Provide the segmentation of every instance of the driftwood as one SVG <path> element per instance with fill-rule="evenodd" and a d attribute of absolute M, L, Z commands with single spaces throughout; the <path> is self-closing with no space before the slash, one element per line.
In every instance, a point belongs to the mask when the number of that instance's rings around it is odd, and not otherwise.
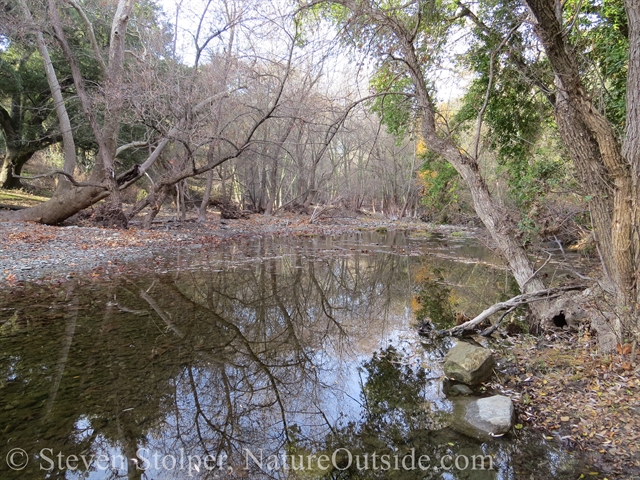
<path fill-rule="evenodd" d="M 472 319 L 460 325 L 448 329 L 437 331 L 438 335 L 458 336 L 472 329 L 497 312 L 504 310 L 508 310 L 500 319 L 498 323 L 482 332 L 482 335 L 488 335 L 492 333 L 507 314 L 518 306 L 527 304 L 538 301 L 554 299 L 558 297 L 565 292 L 586 289 L 584 285 L 557 287 L 519 295 L 506 301 L 497 303 L 488 308 Z"/>

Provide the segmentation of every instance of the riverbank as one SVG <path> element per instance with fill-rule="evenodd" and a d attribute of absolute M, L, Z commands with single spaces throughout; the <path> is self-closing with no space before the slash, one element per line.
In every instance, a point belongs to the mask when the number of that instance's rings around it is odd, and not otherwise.
<path fill-rule="evenodd" d="M 536 430 L 547 439 L 559 441 L 566 449 L 579 451 L 592 461 L 592 478 L 629 480 L 640 479 L 640 369 L 628 350 L 609 355 L 599 353 L 597 340 L 585 325 L 579 332 L 561 331 L 549 332 L 540 337 L 526 336 L 511 337 L 500 352 L 502 359 L 498 368 L 498 379 L 491 386 L 514 400 L 521 427 Z"/>
<path fill-rule="evenodd" d="M 262 236 L 337 235 L 357 230 L 381 231 L 394 230 L 452 231 L 452 227 L 438 227 L 415 221 L 395 221 L 379 216 L 347 214 L 310 223 L 308 216 L 296 215 L 284 215 L 274 216 L 254 215 L 245 220 L 221 220 L 218 214 L 210 214 L 208 221 L 202 223 L 191 220 L 184 222 L 173 221 L 170 216 L 160 217 L 151 229 L 142 229 L 139 222 L 134 221 L 128 230 L 121 230 L 93 227 L 68 226 L 56 227 L 24 222 L 0 222 L 0 238 L 4 239 L 0 247 L 0 285 L 12 286 L 22 282 L 35 281 L 39 282 L 58 281 L 83 273 L 98 276 L 131 268 L 133 262 L 173 253 L 180 248 L 197 250 L 212 248 L 229 241 L 250 239 Z"/>

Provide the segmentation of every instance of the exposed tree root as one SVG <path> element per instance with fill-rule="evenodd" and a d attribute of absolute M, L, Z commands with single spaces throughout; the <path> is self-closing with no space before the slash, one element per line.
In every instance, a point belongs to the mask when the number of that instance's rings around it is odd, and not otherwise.
<path fill-rule="evenodd" d="M 122 209 L 114 207 L 113 205 L 105 203 L 100 205 L 95 210 L 86 209 L 76 215 L 76 220 L 79 226 L 98 226 L 106 228 L 124 229 L 128 229 L 128 220 Z"/>

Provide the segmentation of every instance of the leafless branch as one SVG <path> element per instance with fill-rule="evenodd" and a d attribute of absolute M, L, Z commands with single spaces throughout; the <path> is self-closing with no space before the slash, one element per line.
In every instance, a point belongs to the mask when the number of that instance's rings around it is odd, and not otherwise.
<path fill-rule="evenodd" d="M 116 156 L 120 155 L 120 154 L 129 149 L 137 147 L 143 147 L 149 145 L 149 141 L 134 141 L 129 143 L 128 143 L 121 146 L 117 148 L 116 152 Z"/>
<path fill-rule="evenodd" d="M 103 73 L 105 75 L 107 71 L 107 67 L 105 63 L 97 41 L 95 35 L 92 23 L 88 18 L 85 13 L 81 6 L 74 0 L 66 0 L 67 3 L 73 7 L 81 18 L 87 30 L 92 48 L 94 53 L 95 58 L 98 62 Z"/>
<path fill-rule="evenodd" d="M 61 170 L 55 170 L 43 174 L 26 177 L 13 174 L 13 178 L 18 178 L 22 180 L 31 180 L 46 177 L 50 177 L 54 175 L 62 175 L 68 178 L 71 184 L 78 187 L 95 187 L 102 188 L 106 190 L 108 188 L 101 183 L 95 182 L 80 182 L 76 181 L 72 175 L 65 172 Z"/>
<path fill-rule="evenodd" d="M 487 319 L 494 314 L 502 310 L 514 308 L 518 306 L 540 301 L 550 300 L 559 296 L 564 292 L 582 290 L 586 288 L 584 285 L 573 285 L 575 286 L 557 287 L 519 295 L 504 302 L 497 303 L 486 309 L 473 319 L 452 328 L 438 331 L 438 335 L 445 335 L 456 336 L 472 329 Z"/>

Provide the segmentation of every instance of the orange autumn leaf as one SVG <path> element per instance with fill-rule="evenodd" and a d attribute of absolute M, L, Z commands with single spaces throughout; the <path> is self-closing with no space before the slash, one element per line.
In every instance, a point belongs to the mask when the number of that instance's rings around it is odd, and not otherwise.
<path fill-rule="evenodd" d="M 622 344 L 617 344 L 616 349 L 619 354 L 630 354 L 632 350 L 632 346 L 631 344 L 627 344 L 621 345 Z"/>

